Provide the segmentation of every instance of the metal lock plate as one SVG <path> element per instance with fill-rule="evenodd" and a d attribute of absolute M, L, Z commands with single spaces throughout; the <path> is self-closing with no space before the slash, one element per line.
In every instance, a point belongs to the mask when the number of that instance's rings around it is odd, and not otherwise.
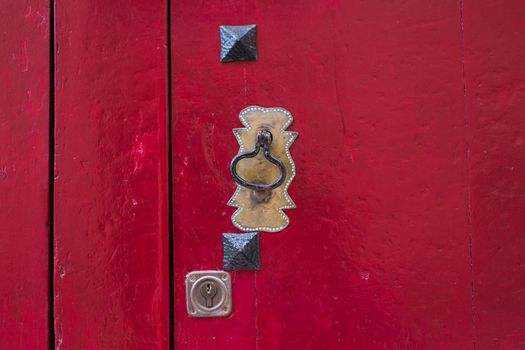
<path fill-rule="evenodd" d="M 231 278 L 229 273 L 224 271 L 195 271 L 186 274 L 186 298 L 188 314 L 193 317 L 225 317 L 229 315 L 232 309 L 231 286 Z"/>
<path fill-rule="evenodd" d="M 232 160 L 230 164 L 230 171 L 233 178 L 237 183 L 237 188 L 227 205 L 238 208 L 232 216 L 232 223 L 242 231 L 251 232 L 259 231 L 268 232 L 280 232 L 289 225 L 289 218 L 282 210 L 295 208 L 295 204 L 288 193 L 288 189 L 295 175 L 295 166 L 290 153 L 290 148 L 297 136 L 297 132 L 287 131 L 288 126 L 292 123 L 293 118 L 290 112 L 282 108 L 265 108 L 257 106 L 252 106 L 244 109 L 239 116 L 241 122 L 244 128 L 237 128 L 233 130 L 240 147 L 238 153 Z"/>

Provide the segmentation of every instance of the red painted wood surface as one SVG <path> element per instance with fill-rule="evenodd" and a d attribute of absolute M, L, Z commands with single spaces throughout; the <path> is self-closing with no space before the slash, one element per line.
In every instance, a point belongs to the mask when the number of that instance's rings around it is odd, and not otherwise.
<path fill-rule="evenodd" d="M 173 109 L 173 167 L 174 205 L 173 210 L 175 230 L 174 234 L 175 310 L 175 349 L 252 349 L 256 335 L 256 294 L 254 288 L 255 274 L 250 272 L 232 273 L 232 282 L 235 288 L 233 296 L 233 317 L 226 319 L 189 319 L 186 313 L 184 275 L 193 270 L 222 269 L 222 232 L 228 232 L 234 229 L 230 222 L 231 209 L 225 204 L 233 192 L 234 186 L 228 171 L 228 164 L 238 148 L 231 129 L 240 126 L 237 115 L 243 107 L 250 103 L 249 90 L 257 85 L 252 76 L 252 70 L 256 63 L 225 65 L 219 63 L 219 25 L 236 23 L 245 13 L 245 1 L 231 2 L 219 1 L 200 3 L 189 1 L 172 1 L 172 42 L 173 58 L 172 63 Z"/>
<path fill-rule="evenodd" d="M 525 195 L 525 42 L 522 37 L 525 32 L 525 4 L 519 0 L 503 1 L 484 0 L 480 1 L 464 1 L 465 59 L 467 90 L 467 123 L 469 131 L 470 209 L 474 264 L 475 339 L 479 349 L 525 349 L 525 238 L 524 233 Z"/>
<path fill-rule="evenodd" d="M 216 1 L 204 4 L 187 1 L 173 1 L 174 158 L 176 345 L 181 349 L 472 349 L 471 279 L 467 211 L 467 184 L 460 9 L 458 1 L 410 1 L 306 1 L 296 2 Z M 292 150 L 298 172 L 289 192 L 299 208 L 288 211 L 292 223 L 284 232 L 262 236 L 262 272 L 239 272 L 234 275 L 234 313 L 228 320 L 190 320 L 184 309 L 183 277 L 189 270 L 221 268 L 221 232 L 235 231 L 229 219 L 233 209 L 225 206 L 235 187 L 227 168 L 238 147 L 230 129 L 240 126 L 237 115 L 246 105 L 284 106 L 296 116 L 291 129 L 301 133 Z M 259 61 L 247 63 L 220 64 L 218 27 L 222 24 L 252 24 L 258 24 Z"/>
<path fill-rule="evenodd" d="M 463 87 L 461 60 L 460 14 L 457 1 L 398 1 L 386 3 L 382 1 L 320 3 L 312 1 L 298 9 L 291 7 L 285 11 L 298 13 L 285 24 L 278 21 L 272 9 L 265 11 L 262 16 L 261 42 L 267 43 L 268 66 L 260 73 L 261 78 L 272 73 L 272 67 L 284 67 L 256 90 L 254 97 L 263 104 L 276 103 L 287 106 L 296 114 L 296 129 L 301 133 L 294 150 L 299 176 L 290 191 L 299 208 L 289 215 L 294 225 L 281 235 L 265 235 L 263 259 L 266 268 L 257 278 L 258 305 L 272 305 L 258 310 L 259 345 L 260 349 L 397 349 L 466 349 L 472 347 L 471 324 L 471 298 L 466 210 Z M 276 32 L 288 32 L 287 38 L 275 44 Z M 300 331 L 309 337 L 293 337 Z M 282 92 L 270 86 L 281 86 Z M 271 54 L 285 51 L 287 55 Z"/>
<path fill-rule="evenodd" d="M 49 137 L 49 12 L 48 1 L 35 0 L 27 1 L 6 1 L 0 1 L 0 117 L 0 349 L 45 349 L 48 343 L 48 258 L 49 224 L 48 220 L 49 186 L 48 165 Z"/>
<path fill-rule="evenodd" d="M 167 84 L 166 35 L 166 1 L 127 0 L 123 1 L 58 1 L 56 5 L 56 161 L 55 204 L 55 317 L 56 347 L 60 349 L 167 349 L 169 335 L 168 322 L 167 139 L 166 88 Z"/>
<path fill-rule="evenodd" d="M 521 233 L 525 215 L 525 121 L 524 55 L 525 6 L 519 0 L 369 1 L 172 1 L 172 77 L 168 77 L 166 43 L 166 1 L 58 1 L 56 5 L 56 95 L 54 293 L 56 349 L 169 349 L 168 300 L 168 214 L 174 217 L 175 349 L 482 349 L 525 349 L 525 242 Z M 49 152 L 49 2 L 34 0 L 23 2 L 4 1 L 0 9 L 0 83 L 0 281 L 0 349 L 46 349 L 48 342 Z M 235 188 L 227 167 L 239 147 L 230 130 L 239 126 L 238 111 L 251 104 L 287 107 L 296 117 L 291 129 L 301 133 L 292 150 L 298 173 L 289 191 L 298 208 L 287 211 L 292 223 L 283 233 L 262 235 L 262 272 L 233 272 L 233 315 L 226 319 L 205 320 L 188 318 L 185 307 L 184 274 L 193 270 L 222 268 L 221 232 L 237 232 L 229 220 L 234 209 L 225 205 Z M 258 62 L 219 64 L 219 24 L 258 24 Z M 173 86 L 173 213 L 168 212 L 167 80 Z"/>

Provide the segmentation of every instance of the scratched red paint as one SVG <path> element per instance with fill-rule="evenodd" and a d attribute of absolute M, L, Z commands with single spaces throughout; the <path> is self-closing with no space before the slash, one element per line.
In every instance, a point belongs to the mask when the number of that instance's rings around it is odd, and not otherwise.
<path fill-rule="evenodd" d="M 525 42 L 522 37 L 525 32 L 525 3 L 519 0 L 505 1 L 484 0 L 480 2 L 466 1 L 464 6 L 465 44 L 465 60 L 467 87 L 467 113 L 471 199 L 475 315 L 475 336 L 479 349 L 525 349 L 525 238 L 524 234 L 525 202 L 525 112 Z"/>
<path fill-rule="evenodd" d="M 166 39 L 166 5 L 164 1 L 106 1 L 56 2 L 56 175 L 55 190 L 55 319 L 56 347 L 60 349 L 167 349 L 169 340 L 168 312 L 167 175 L 167 139 L 166 88 L 167 84 Z"/>
<path fill-rule="evenodd" d="M 228 169 L 228 164 L 238 147 L 231 131 L 231 127 L 239 127 L 237 114 L 247 102 L 244 95 L 243 69 L 260 62 L 227 66 L 236 72 L 231 75 L 225 70 L 226 66 L 219 63 L 219 24 L 234 23 L 237 16 L 241 15 L 245 1 L 230 3 L 219 1 L 203 4 L 187 1 L 173 1 L 172 5 L 173 95 L 173 158 L 174 206 L 173 211 L 175 228 L 174 239 L 175 300 L 175 349 L 252 349 L 255 337 L 256 295 L 253 285 L 255 276 L 250 272 L 232 273 L 232 280 L 235 290 L 233 296 L 233 316 L 227 319 L 188 319 L 185 306 L 184 276 L 188 271 L 206 269 L 221 269 L 222 255 L 221 233 L 233 229 L 229 221 L 231 211 L 226 203 L 234 188 Z"/>
<path fill-rule="evenodd" d="M 276 1 L 172 1 L 172 77 L 167 77 L 166 1 L 56 1 L 56 131 L 54 328 L 57 349 L 169 349 L 167 161 L 167 79 L 173 84 L 173 142 L 175 314 L 175 348 L 186 350 L 215 349 L 327 349 L 501 349 L 525 349 L 525 273 L 523 268 L 525 200 L 524 53 L 525 7 L 520 0 L 347 1 L 333 0 Z M 49 2 L 33 1 L 1 3 L 0 101 L 0 349 L 46 349 L 48 342 L 48 266 Z M 240 126 L 237 112 L 251 104 L 287 107 L 296 117 L 291 129 L 301 133 L 292 150 L 298 173 L 289 191 L 298 208 L 287 212 L 292 224 L 282 233 L 262 235 L 262 272 L 233 272 L 233 315 L 226 319 L 190 319 L 185 312 L 184 275 L 191 270 L 222 268 L 221 233 L 234 231 L 226 203 L 235 187 L 227 168 L 238 147 L 230 129 Z M 254 24 L 258 25 L 258 62 L 219 64 L 219 24 Z"/>
<path fill-rule="evenodd" d="M 48 179 L 49 121 L 49 10 L 47 1 L 36 0 L 22 1 L 0 1 L 0 119 L 0 349 L 46 349 L 48 342 L 48 251 L 49 230 L 48 199 L 49 183 Z"/>
<path fill-rule="evenodd" d="M 471 281 L 467 211 L 467 176 L 460 12 L 458 1 L 331 1 L 328 5 L 314 0 L 297 2 L 289 1 L 217 1 L 200 4 L 190 1 L 173 1 L 172 17 L 174 137 L 175 296 L 176 348 L 183 349 L 472 349 Z M 199 320 L 188 318 L 184 306 L 183 275 L 191 270 L 221 268 L 221 233 L 235 231 L 229 219 L 233 210 L 225 205 L 236 186 L 228 173 L 228 163 L 238 150 L 231 129 L 240 126 L 237 113 L 248 105 L 281 106 L 293 112 L 296 122 L 289 128 L 300 133 L 291 151 L 297 166 L 297 176 L 289 191 L 298 208 L 287 212 L 292 224 L 282 233 L 262 235 L 262 272 L 235 272 L 233 284 L 234 304 L 232 317 L 222 320 Z M 258 25 L 258 62 L 220 64 L 218 28 L 221 24 L 254 24 Z"/>

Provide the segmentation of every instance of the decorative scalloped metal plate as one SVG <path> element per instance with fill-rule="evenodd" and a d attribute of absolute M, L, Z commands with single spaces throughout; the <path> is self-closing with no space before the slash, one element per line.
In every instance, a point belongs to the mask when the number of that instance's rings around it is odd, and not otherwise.
<path fill-rule="evenodd" d="M 235 192 L 227 204 L 238 209 L 232 216 L 232 223 L 238 228 L 244 231 L 253 231 L 276 232 L 281 231 L 289 225 L 289 218 L 282 210 L 296 207 L 288 193 L 288 188 L 296 173 L 295 165 L 290 153 L 290 147 L 298 135 L 296 132 L 286 130 L 293 120 L 292 114 L 285 109 L 279 107 L 267 108 L 256 106 L 250 106 L 241 111 L 239 118 L 244 127 L 232 130 L 240 146 L 238 155 L 254 148 L 257 131 L 264 129 L 268 130 L 274 135 L 270 150 L 273 155 L 282 161 L 286 169 L 286 178 L 283 185 L 269 192 L 254 191 L 238 185 Z M 270 183 L 279 175 L 276 167 L 270 164 L 261 155 L 255 158 L 238 162 L 238 172 L 246 179 L 258 183 Z"/>

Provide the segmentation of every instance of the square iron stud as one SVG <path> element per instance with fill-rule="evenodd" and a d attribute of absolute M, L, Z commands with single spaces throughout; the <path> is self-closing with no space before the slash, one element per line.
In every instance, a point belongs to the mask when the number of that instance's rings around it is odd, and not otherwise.
<path fill-rule="evenodd" d="M 257 60 L 256 35 L 256 25 L 245 25 L 243 26 L 220 26 L 221 48 L 221 56 L 220 58 L 221 62 L 248 61 L 253 61 Z"/>
<path fill-rule="evenodd" d="M 259 232 L 250 232 L 242 234 L 230 233 L 223 233 L 223 245 L 224 253 L 223 266 L 224 270 L 260 270 L 259 238 Z"/>

